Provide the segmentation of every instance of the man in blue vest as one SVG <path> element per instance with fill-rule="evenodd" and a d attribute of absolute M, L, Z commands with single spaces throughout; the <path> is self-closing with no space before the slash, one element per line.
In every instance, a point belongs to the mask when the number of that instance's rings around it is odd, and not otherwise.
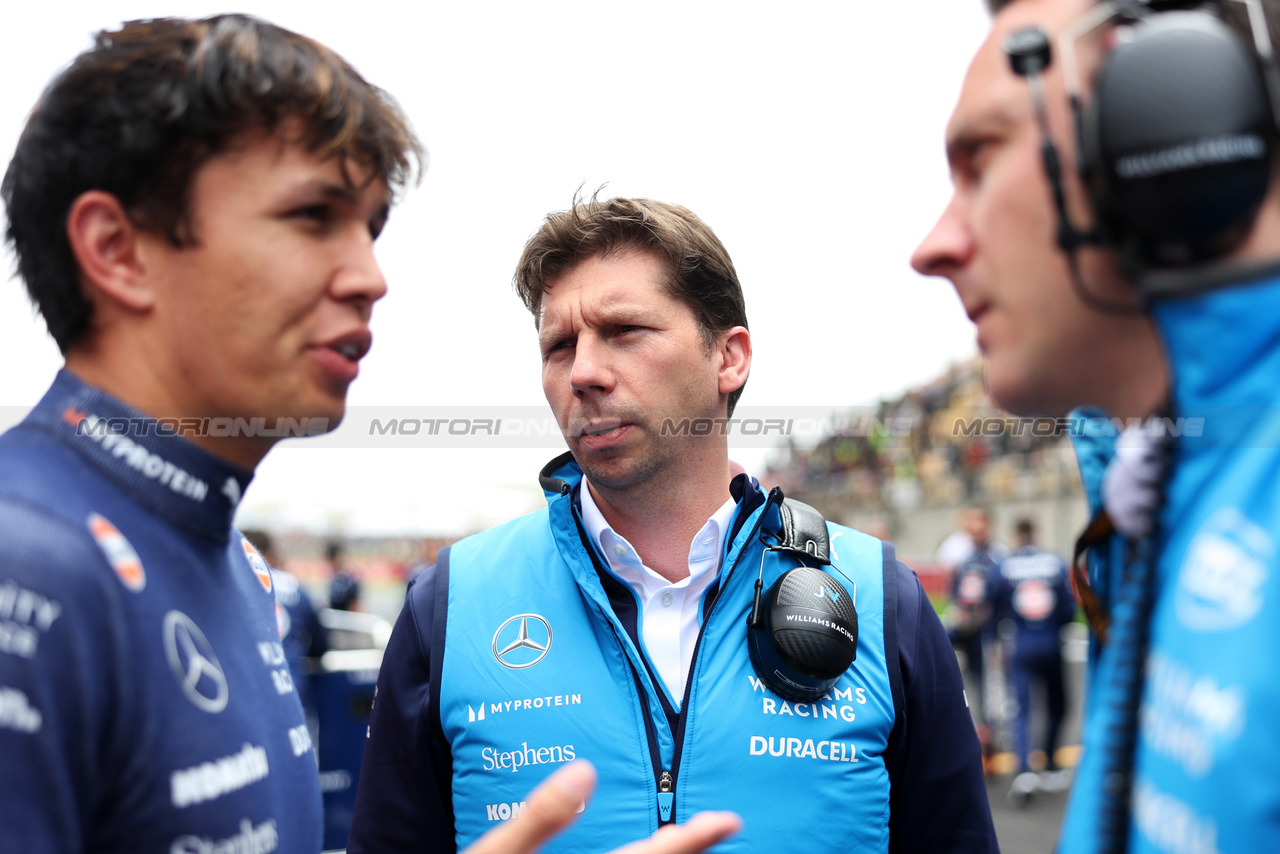
<path fill-rule="evenodd" d="M 1280 5 L 1272 0 L 1244 3 L 1094 3 L 1089 0 L 989 0 L 995 18 L 990 35 L 974 58 L 946 135 L 955 196 L 912 259 L 919 272 L 949 277 L 975 325 L 993 398 L 1015 414 L 1059 416 L 1085 405 L 1071 426 L 1094 519 L 1082 542 L 1093 544 L 1088 570 L 1074 577 L 1095 634 L 1083 731 L 1084 746 L 1059 851 L 1268 851 L 1280 844 L 1280 790 L 1272 768 L 1280 746 L 1271 723 L 1280 705 L 1268 658 L 1280 647 L 1280 504 L 1277 500 L 1276 408 L 1280 377 L 1280 200 L 1273 178 L 1277 128 L 1274 44 L 1280 42 Z"/>
<path fill-rule="evenodd" d="M 708 226 L 686 208 L 642 199 L 591 200 L 547 217 L 518 262 L 515 286 L 535 319 L 545 395 L 570 448 L 540 473 L 549 507 L 444 549 L 436 566 L 416 576 L 385 657 L 371 722 L 350 844 L 351 852 L 452 852 L 524 809 L 524 788 L 575 757 L 589 758 L 601 772 L 596 802 L 558 842 L 557 850 L 595 851 L 688 819 L 698 809 L 728 809 L 745 817 L 735 850 L 782 851 L 813 843 L 837 851 L 996 851 L 977 742 L 952 649 L 915 576 L 895 559 L 891 545 L 822 520 L 802 556 L 774 549 L 786 538 L 783 496 L 744 473 L 732 477 L 725 428 L 749 374 L 752 352 L 741 288 L 728 255 Z M 774 665 L 754 667 L 747 627 L 761 593 L 829 542 L 832 565 L 807 595 L 847 602 L 856 613 L 856 654 L 808 694 Z"/>
<path fill-rule="evenodd" d="M 232 526 L 232 517 L 258 463 L 279 438 L 331 430 L 343 418 L 346 392 L 371 344 L 369 315 L 387 288 L 372 251 L 396 190 L 410 181 L 423 152 L 405 117 L 389 98 L 323 45 L 254 18 L 226 14 L 202 20 L 141 20 L 104 33 L 51 82 L 32 113 L 0 187 L 19 273 L 66 359 L 49 391 L 22 423 L 0 439 L 0 850 L 28 852 L 247 851 L 316 854 L 321 848 L 321 805 L 314 749 L 279 638 L 270 566 Z M 574 815 L 594 785 L 591 768 L 575 765 L 530 798 L 529 816 L 478 844 L 477 852 L 525 852 Z M 647 843 L 654 854 L 702 850 L 733 826 L 714 816 L 690 831 Z"/>

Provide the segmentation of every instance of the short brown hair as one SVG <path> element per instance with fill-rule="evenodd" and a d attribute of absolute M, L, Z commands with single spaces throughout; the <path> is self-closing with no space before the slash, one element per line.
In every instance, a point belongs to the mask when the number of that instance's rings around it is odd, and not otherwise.
<path fill-rule="evenodd" d="M 671 274 L 668 292 L 688 305 L 694 313 L 708 349 L 719 333 L 737 326 L 748 327 L 743 293 L 731 258 L 710 227 L 685 207 L 646 199 L 615 198 L 603 202 L 595 195 L 586 202 L 576 199 L 571 209 L 549 213 L 536 233 L 528 240 L 514 274 L 514 286 L 538 326 L 542 300 L 553 280 L 585 259 L 636 250 L 652 253 L 665 262 Z M 728 397 L 728 412 L 731 416 L 746 382 Z"/>
<path fill-rule="evenodd" d="M 51 82 L 32 111 L 0 188 L 7 211 L 7 238 L 18 260 L 18 271 L 63 353 L 88 331 L 92 307 L 81 291 L 78 268 L 67 238 L 65 220 L 73 201 L 86 191 L 101 190 L 114 195 L 137 226 L 166 236 L 174 246 L 189 246 L 198 238 L 191 233 L 189 194 L 195 172 L 245 132 L 297 126 L 299 142 L 323 157 L 333 156 L 363 165 L 394 193 L 416 179 L 426 155 L 403 113 L 387 93 L 365 81 L 344 59 L 316 41 L 246 15 L 221 15 L 198 20 L 172 18 L 127 22 L 119 30 L 98 32 L 94 43 Z"/>

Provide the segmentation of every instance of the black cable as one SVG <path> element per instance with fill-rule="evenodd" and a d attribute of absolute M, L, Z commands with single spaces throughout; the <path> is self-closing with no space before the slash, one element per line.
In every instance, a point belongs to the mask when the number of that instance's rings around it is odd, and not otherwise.
<path fill-rule="evenodd" d="M 1113 616 L 1110 646 L 1114 664 L 1111 674 L 1111 688 L 1117 695 L 1111 706 L 1113 714 L 1104 748 L 1101 802 L 1099 806 L 1099 851 L 1103 854 L 1123 854 L 1127 849 L 1131 815 L 1134 765 L 1140 721 L 1146 659 L 1150 636 L 1150 619 L 1154 602 L 1155 532 L 1132 547 Z"/>
<path fill-rule="evenodd" d="M 1153 612 L 1156 598 L 1156 565 L 1159 555 L 1159 514 L 1164 502 L 1164 486 L 1171 480 L 1171 438 L 1165 433 L 1157 439 L 1165 459 L 1165 469 L 1158 500 L 1152 510 L 1153 525 L 1147 535 L 1130 545 L 1109 629 L 1110 639 L 1108 644 L 1114 663 L 1110 678 L 1112 716 L 1103 747 L 1102 798 L 1099 807 L 1099 851 L 1103 854 L 1125 854 L 1132 819 L 1133 781 Z"/>
<path fill-rule="evenodd" d="M 1080 272 L 1077 251 L 1082 246 L 1103 244 L 1103 238 L 1098 228 L 1088 231 L 1080 230 L 1073 224 L 1067 211 L 1060 158 L 1051 136 L 1044 101 L 1041 77 L 1037 70 L 1032 69 L 1027 76 L 1033 100 L 1034 110 L 1043 140 L 1042 147 L 1043 166 L 1050 184 L 1059 222 L 1057 240 L 1068 261 L 1072 287 L 1080 300 L 1092 310 L 1115 316 L 1138 316 L 1145 312 L 1140 304 L 1106 299 L 1089 291 Z"/>
<path fill-rule="evenodd" d="M 1088 307 L 1098 312 L 1116 316 L 1137 316 L 1146 313 L 1139 303 L 1129 303 L 1102 298 L 1090 292 L 1085 285 L 1080 269 L 1076 252 L 1074 249 L 1064 249 L 1066 255 L 1070 272 L 1072 287 L 1078 298 Z"/>

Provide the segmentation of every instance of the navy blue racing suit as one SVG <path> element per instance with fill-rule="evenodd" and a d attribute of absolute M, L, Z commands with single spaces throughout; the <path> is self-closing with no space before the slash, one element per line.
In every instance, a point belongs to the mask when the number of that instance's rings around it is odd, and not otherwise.
<path fill-rule="evenodd" d="M 290 852 L 313 854 L 321 848 L 321 806 L 315 756 L 278 636 L 270 572 L 258 552 L 232 528 L 232 516 L 250 476 L 174 434 L 202 425 L 151 420 L 63 370 L 38 406 L 0 439 L 0 851 L 45 854 L 73 852 Z"/>

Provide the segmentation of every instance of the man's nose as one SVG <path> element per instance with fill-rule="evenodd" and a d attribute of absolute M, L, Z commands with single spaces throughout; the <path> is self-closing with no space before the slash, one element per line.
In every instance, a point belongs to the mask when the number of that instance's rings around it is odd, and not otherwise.
<path fill-rule="evenodd" d="M 597 336 L 590 334 L 578 336 L 575 348 L 573 365 L 570 377 L 572 389 L 576 395 L 581 396 L 593 391 L 610 391 L 614 384 L 614 378 L 608 345 Z"/>
<path fill-rule="evenodd" d="M 941 216 L 913 253 L 910 260 L 913 268 L 925 276 L 949 276 L 953 272 L 967 265 L 972 258 L 974 250 L 974 241 L 963 217 L 959 200 L 954 196 Z"/>
<path fill-rule="evenodd" d="M 366 229 L 355 227 L 344 240 L 341 248 L 340 267 L 333 280 L 332 290 L 335 299 L 356 304 L 366 320 L 371 312 L 373 303 L 385 296 L 388 286 L 375 255 L 373 238 Z"/>

